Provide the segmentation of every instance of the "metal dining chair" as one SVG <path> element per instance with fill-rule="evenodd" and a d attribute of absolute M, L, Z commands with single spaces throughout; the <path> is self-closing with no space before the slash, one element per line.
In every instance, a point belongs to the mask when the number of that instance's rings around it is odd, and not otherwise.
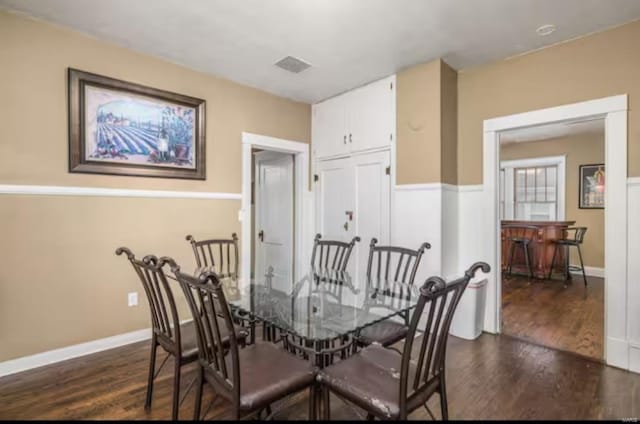
<path fill-rule="evenodd" d="M 196 262 L 198 268 L 205 267 L 212 267 L 220 277 L 228 277 L 237 278 L 239 265 L 238 252 L 238 238 L 236 233 L 233 233 L 230 239 L 211 239 L 196 241 L 192 235 L 187 235 L 186 240 L 190 242 L 193 250 Z"/>
<path fill-rule="evenodd" d="M 297 358 L 286 351 L 270 343 L 258 343 L 239 350 L 238 341 L 233 330 L 233 319 L 220 281 L 214 272 L 208 271 L 196 277 L 181 272 L 179 267 L 171 260 L 167 258 L 175 275 L 183 290 L 194 319 L 198 348 L 198 363 L 194 419 L 200 419 L 203 384 L 209 384 L 217 394 L 231 402 L 234 420 L 254 416 L 264 410 L 270 411 L 271 404 L 290 395 L 314 386 L 315 370 L 310 362 Z M 314 418 L 315 391 L 310 389 L 310 419 Z M 228 347 L 222 340 L 221 336 L 225 331 L 230 334 Z M 214 311 L 210 314 L 200 314 L 201 310 Z M 211 319 L 213 315 L 220 319 Z"/>
<path fill-rule="evenodd" d="M 510 240 L 509 255 L 507 261 L 507 275 L 511 276 L 512 274 L 513 264 L 517 247 L 521 249 L 524 257 L 528 274 L 530 278 L 534 278 L 533 267 L 531 261 L 531 256 L 530 245 L 537 236 L 540 230 L 541 229 L 535 226 L 523 225 L 511 225 L 503 227 L 507 232 L 507 240 Z"/>
<path fill-rule="evenodd" d="M 116 250 L 117 256 L 125 253 L 142 283 L 148 301 L 151 314 L 152 333 L 150 361 L 145 406 L 148 410 L 151 406 L 154 380 L 170 356 L 174 356 L 174 373 L 172 411 L 172 419 L 177 420 L 180 401 L 180 387 L 181 367 L 196 360 L 198 355 L 193 321 L 181 325 L 174 296 L 163 269 L 164 262 L 152 255 L 145 256 L 142 260 L 136 259 L 131 250 L 125 247 L 121 247 Z M 159 369 L 155 371 L 156 355 L 158 347 L 162 348 L 168 354 Z"/>
<path fill-rule="evenodd" d="M 311 259 L 311 265 L 313 269 L 318 269 L 334 271 L 345 271 L 348 265 L 351 254 L 356 242 L 360 242 L 360 237 L 356 236 L 350 242 L 346 242 L 335 240 L 321 240 L 321 234 L 316 234 L 313 247 Z"/>
<path fill-rule="evenodd" d="M 324 415 L 322 419 L 330 419 L 329 395 L 333 393 L 364 409 L 368 414 L 368 418 L 378 418 L 382 420 L 407 420 L 408 414 L 421 406 L 426 408 L 431 417 L 435 419 L 426 403 L 435 393 L 439 394 L 442 418 L 447 421 L 448 415 L 445 370 L 447 340 L 452 319 L 459 301 L 465 289 L 478 270 L 486 273 L 490 271 L 489 265 L 481 261 L 472 265 L 465 273 L 463 277 L 447 284 L 441 277 L 430 277 L 420 289 L 420 298 L 413 314 L 402 352 L 398 352 L 375 343 L 365 348 L 360 352 L 346 359 L 319 371 L 317 379 L 321 385 Z M 416 337 L 419 333 L 421 338 Z"/>
<path fill-rule="evenodd" d="M 431 247 L 429 243 L 425 242 L 416 250 L 395 246 L 376 246 L 378 239 L 372 238 L 370 245 L 369 256 L 366 275 L 370 284 L 396 283 L 413 284 L 421 259 L 425 251 Z M 376 342 L 384 346 L 389 346 L 403 339 L 408 332 L 408 314 L 403 314 L 404 324 L 388 319 L 384 320 L 363 329 L 357 334 L 357 345 L 366 346 Z"/>

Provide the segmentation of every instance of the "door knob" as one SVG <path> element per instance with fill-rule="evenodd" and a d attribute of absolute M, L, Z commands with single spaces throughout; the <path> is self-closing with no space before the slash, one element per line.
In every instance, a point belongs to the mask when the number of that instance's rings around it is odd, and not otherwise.
<path fill-rule="evenodd" d="M 262 230 L 260 230 L 258 234 L 258 237 L 262 243 L 264 240 L 264 231 Z"/>
<path fill-rule="evenodd" d="M 348 231 L 348 222 L 345 222 L 343 226 L 344 230 L 347 231 Z"/>

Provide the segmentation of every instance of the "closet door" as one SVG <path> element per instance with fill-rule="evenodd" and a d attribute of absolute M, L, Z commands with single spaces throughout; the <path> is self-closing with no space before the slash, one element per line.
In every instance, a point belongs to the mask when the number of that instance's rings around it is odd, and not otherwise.
<path fill-rule="evenodd" d="M 343 158 L 323 161 L 319 161 L 316 168 L 318 179 L 314 184 L 316 207 L 316 231 L 320 233 L 324 239 L 338 240 L 348 242 L 355 236 L 353 222 L 349 217 L 348 212 L 354 210 L 355 179 L 353 162 L 351 158 Z M 354 261 L 350 261 L 349 272 L 355 272 Z"/>
<path fill-rule="evenodd" d="M 345 101 L 344 96 L 337 96 L 312 106 L 312 148 L 316 158 L 320 158 L 344 155 L 348 154 L 348 144 L 346 124 L 346 118 Z"/>
<path fill-rule="evenodd" d="M 374 237 L 378 239 L 378 245 L 388 245 L 390 241 L 390 201 L 391 179 L 387 171 L 390 166 L 390 151 L 382 151 L 373 153 L 361 154 L 353 156 L 354 194 L 354 234 L 360 236 L 361 240 L 354 251 L 356 262 L 355 273 L 360 282 L 366 273 L 370 241 Z"/>

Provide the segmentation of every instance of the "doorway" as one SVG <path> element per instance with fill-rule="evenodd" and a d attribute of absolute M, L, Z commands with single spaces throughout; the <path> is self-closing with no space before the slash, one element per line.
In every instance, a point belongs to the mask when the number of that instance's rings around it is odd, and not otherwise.
<path fill-rule="evenodd" d="M 241 221 L 241 241 L 240 284 L 245 285 L 251 281 L 252 265 L 256 259 L 254 253 L 254 246 L 256 233 L 253 229 L 254 217 L 252 202 L 252 177 L 255 172 L 254 152 L 263 151 L 272 155 L 280 155 L 291 158 L 293 170 L 292 174 L 293 180 L 293 209 L 292 213 L 293 231 L 292 241 L 290 245 L 292 262 L 292 276 L 291 281 L 298 281 L 307 270 L 308 259 L 310 255 L 313 239 L 312 235 L 311 208 L 312 199 L 309 189 L 309 144 L 244 132 L 242 136 L 242 206 L 237 218 Z M 270 172 L 270 178 L 279 175 L 280 171 Z"/>
<path fill-rule="evenodd" d="M 628 103 L 627 94 L 604 98 L 485 120 L 483 131 L 483 195 L 478 206 L 482 208 L 483 232 L 486 242 L 483 257 L 492 267 L 492 272 L 488 276 L 485 332 L 501 333 L 501 296 L 500 271 L 502 267 L 500 242 L 501 238 L 501 228 L 499 216 L 499 150 L 500 132 L 552 123 L 601 117 L 605 122 L 605 166 L 607 170 L 607 184 L 605 192 L 605 208 L 604 325 L 604 359 L 607 364 L 629 370 L 630 349 L 627 324 L 628 312 L 627 247 L 628 243 L 627 200 L 627 117 Z"/>
<path fill-rule="evenodd" d="M 589 118 L 504 131 L 500 133 L 499 189 L 501 232 L 501 333 L 530 342 L 600 360 L 604 358 L 604 140 L 605 125 L 603 118 Z"/>

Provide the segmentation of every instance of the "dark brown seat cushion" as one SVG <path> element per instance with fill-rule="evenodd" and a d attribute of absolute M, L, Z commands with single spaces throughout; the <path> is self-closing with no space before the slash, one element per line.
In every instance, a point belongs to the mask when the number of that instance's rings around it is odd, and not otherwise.
<path fill-rule="evenodd" d="M 405 338 L 408 332 L 408 328 L 405 324 L 392 321 L 388 319 L 362 329 L 357 340 L 362 344 L 369 345 L 376 342 L 386 347 L 391 345 Z"/>
<path fill-rule="evenodd" d="M 309 361 L 302 360 L 271 343 L 258 343 L 239 350 L 240 380 L 240 409 L 248 412 L 265 406 L 290 394 L 308 387 L 315 382 L 315 369 Z M 227 353 L 226 358 L 228 372 L 231 373 L 232 367 L 231 355 Z M 211 368 L 205 375 L 210 378 L 207 374 L 216 372 Z"/>
<path fill-rule="evenodd" d="M 399 394 L 401 355 L 393 350 L 385 348 L 376 343 L 364 348 L 361 352 L 320 371 L 318 379 L 334 392 L 367 410 L 376 411 L 377 416 L 392 419 L 398 418 L 400 412 L 399 399 Z"/>

